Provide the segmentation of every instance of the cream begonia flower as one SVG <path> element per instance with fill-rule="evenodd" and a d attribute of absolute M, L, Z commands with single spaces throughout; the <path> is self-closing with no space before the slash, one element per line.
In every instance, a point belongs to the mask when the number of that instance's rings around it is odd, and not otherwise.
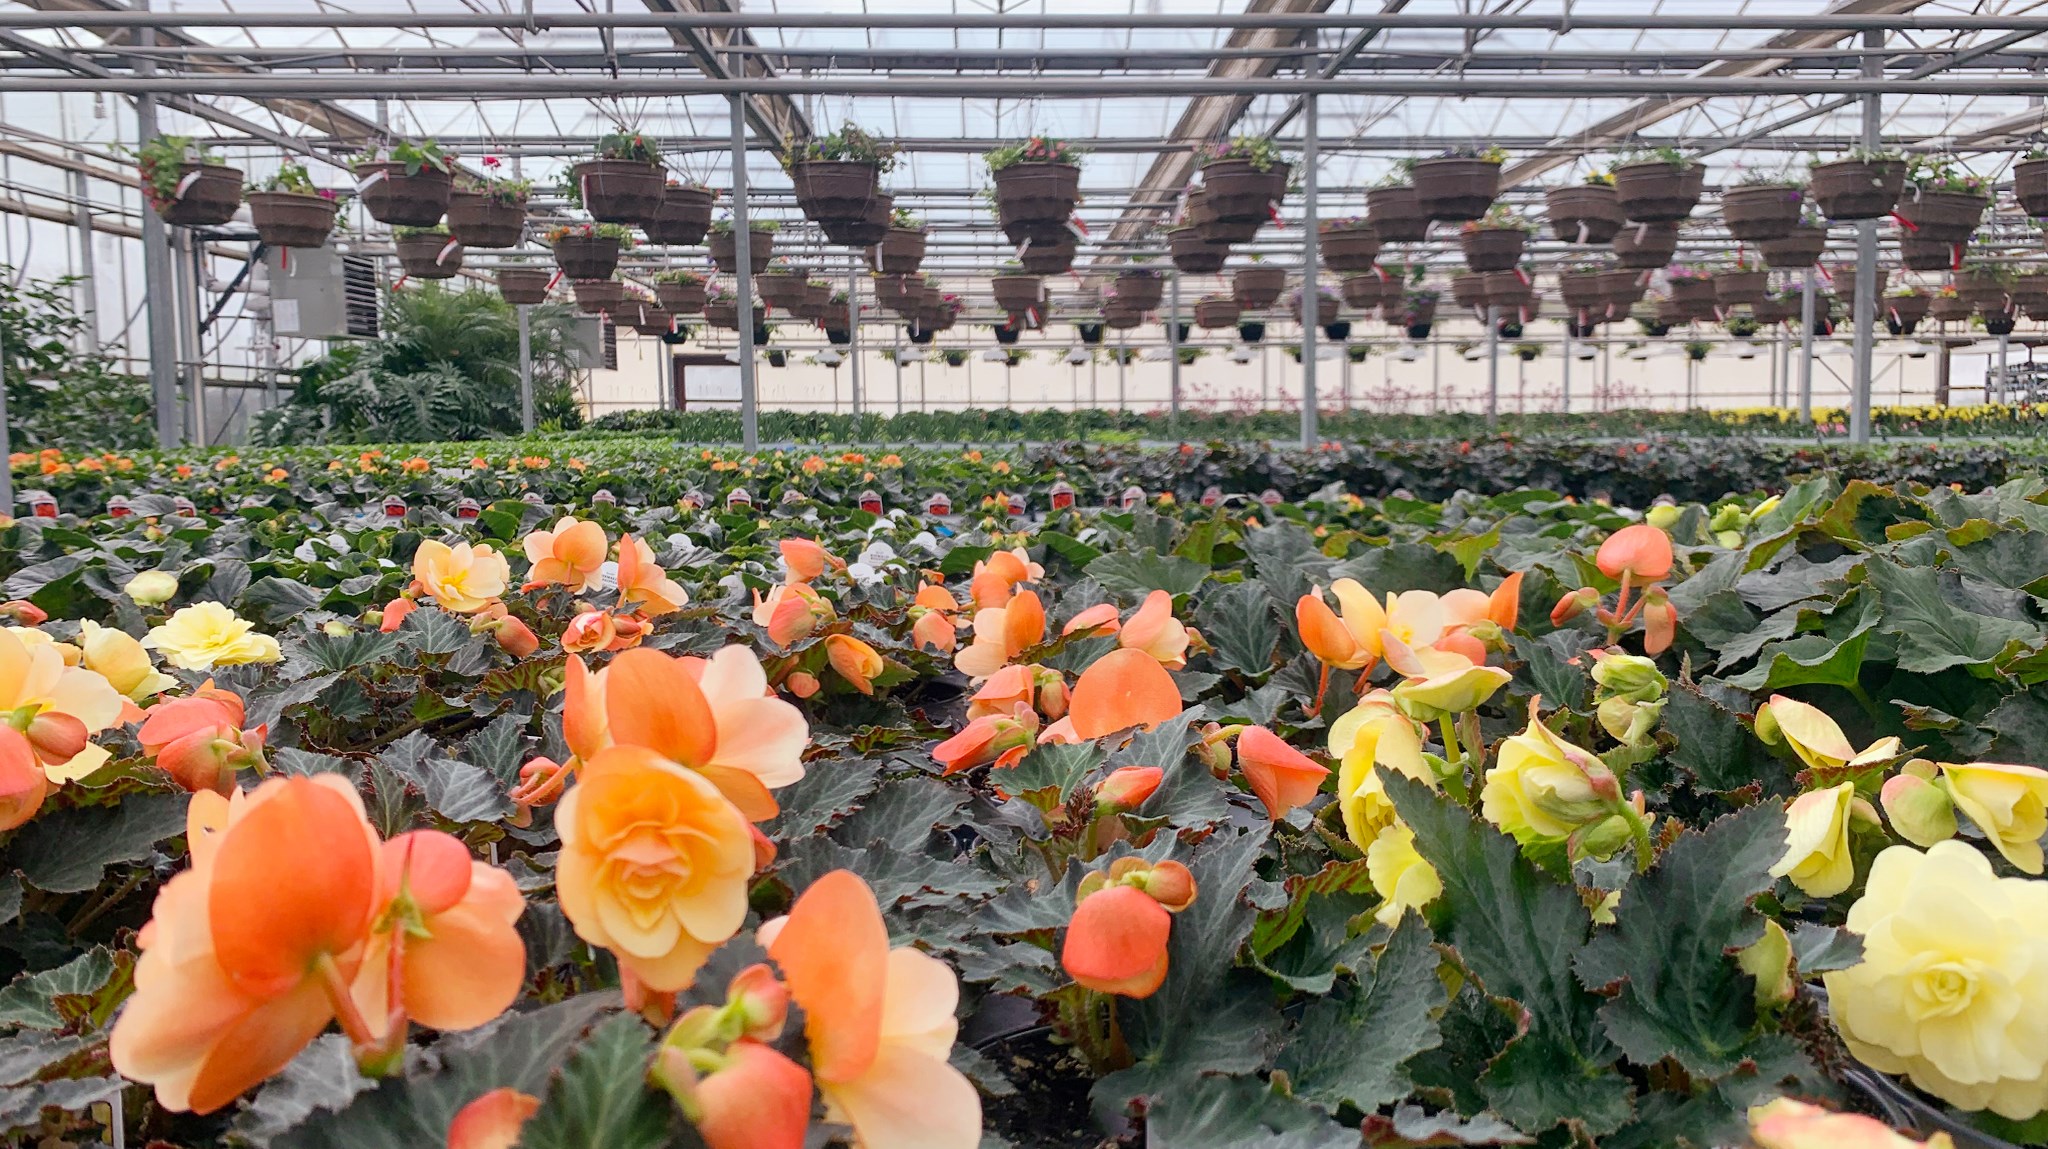
<path fill-rule="evenodd" d="M 1368 875 L 1376 892 L 1386 901 L 1375 913 L 1376 920 L 1390 926 L 1396 924 L 1405 909 L 1420 910 L 1441 895 L 1443 889 L 1441 877 L 1432 865 L 1415 850 L 1413 832 L 1404 824 L 1396 822 L 1381 833 L 1367 850 Z"/>
<path fill-rule="evenodd" d="M 1975 847 L 1952 839 L 1923 852 L 1904 846 L 1889 847 L 1875 860 L 1865 892 L 1848 913 L 1846 927 L 1863 937 L 1864 957 L 1858 965 L 1825 974 L 1833 1021 L 1856 1059 L 1880 1071 L 1906 1075 L 1914 1085 L 1964 1110 L 1989 1110 L 2013 1120 L 2027 1120 L 2048 1104 L 2048 943 L 2048 882 L 1995 876 L 1988 860 Z"/>
<path fill-rule="evenodd" d="M 2032 766 L 1981 763 L 1943 764 L 1939 767 L 1953 802 L 1985 835 L 2012 866 L 2037 877 L 2044 871 L 2043 836 L 2048 833 L 2048 772 Z"/>
<path fill-rule="evenodd" d="M 1477 708 L 1512 679 L 1508 671 L 1474 662 L 1463 654 L 1428 647 L 1410 648 L 1387 631 L 1383 634 L 1386 662 L 1405 677 L 1391 692 L 1394 700 L 1408 715 L 1424 722 Z"/>
<path fill-rule="evenodd" d="M 1330 726 L 1327 749 L 1339 762 L 1338 791 L 1340 810 L 1348 837 L 1360 850 L 1367 850 L 1381 833 L 1396 821 L 1396 813 L 1375 766 L 1380 764 L 1433 787 L 1439 785 L 1423 756 L 1423 743 L 1413 720 L 1401 712 L 1386 691 L 1373 691 Z"/>
<path fill-rule="evenodd" d="M 1763 741 L 1773 745 L 1783 740 L 1809 769 L 1820 770 L 1873 766 L 1898 756 L 1902 749 L 1897 737 L 1885 737 L 1858 752 L 1838 725 L 1817 707 L 1775 694 L 1757 713 L 1756 732 Z"/>
<path fill-rule="evenodd" d="M 1532 700 L 1526 730 L 1502 740 L 1494 766 L 1486 774 L 1481 796 L 1483 816 L 1496 827 L 1520 840 L 1559 840 L 1607 819 L 1621 803 L 1620 783 L 1610 769 L 1593 753 L 1564 740 L 1541 723 L 1536 700 Z"/>
<path fill-rule="evenodd" d="M 511 577 L 507 560 L 489 544 L 457 543 L 452 547 L 437 540 L 424 540 L 415 551 L 412 572 L 422 588 L 443 610 L 466 615 L 481 610 L 505 593 Z"/>
<path fill-rule="evenodd" d="M 140 645 L 160 652 L 168 663 L 182 669 L 206 671 L 218 666 L 275 662 L 282 656 L 276 638 L 256 632 L 253 623 L 236 615 L 230 608 L 218 602 L 206 601 L 181 608 L 162 624 L 150 630 Z"/>
<path fill-rule="evenodd" d="M 1787 851 L 1770 872 L 1773 877 L 1789 877 L 1793 884 L 1811 897 L 1828 898 L 1845 891 L 1854 882 L 1855 870 L 1850 838 L 1850 827 L 1856 795 L 1854 782 L 1846 781 L 1835 786 L 1803 793 L 1786 809 L 1789 834 Z"/>
<path fill-rule="evenodd" d="M 143 702 L 162 692 L 178 685 L 177 680 L 157 670 L 140 640 L 116 628 L 104 627 L 89 620 L 81 620 L 79 638 L 83 666 L 107 679 L 114 689 L 134 702 Z"/>

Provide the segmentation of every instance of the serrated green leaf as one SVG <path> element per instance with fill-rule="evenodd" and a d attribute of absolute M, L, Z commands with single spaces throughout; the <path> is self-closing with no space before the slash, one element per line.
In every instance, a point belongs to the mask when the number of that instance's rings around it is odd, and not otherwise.
<path fill-rule="evenodd" d="M 336 1033 L 318 1038 L 264 1085 L 235 1121 L 235 1133 L 257 1147 L 268 1146 L 273 1138 L 321 1111 L 340 1112 L 360 1094 L 377 1084 L 359 1072 L 347 1038 Z"/>
<path fill-rule="evenodd" d="M 898 850 L 878 841 L 857 848 L 842 845 L 824 837 L 798 839 L 790 843 L 776 874 L 797 893 L 818 878 L 835 869 L 850 869 L 867 881 L 885 911 L 894 908 L 908 909 L 955 905 L 962 899 L 981 900 L 1002 890 L 1002 881 L 971 865 Z"/>
<path fill-rule="evenodd" d="M 1346 1103 L 1369 1113 L 1406 1096 L 1412 1086 L 1402 1067 L 1409 1058 L 1439 1045 L 1440 1037 L 1432 1015 L 1447 999 L 1438 976 L 1433 934 L 1413 913 L 1405 917 L 1367 970 L 1359 970 L 1357 979 L 1307 1003 L 1300 1025 L 1283 1047 L 1275 1068 L 1287 1072 L 1297 1095 L 1333 1111 Z"/>
<path fill-rule="evenodd" d="M 1789 932 L 1794 965 L 1800 975 L 1805 976 L 1848 968 L 1860 962 L 1864 953 L 1861 936 L 1842 928 L 1809 922 L 1801 922 Z"/>
<path fill-rule="evenodd" d="M 250 584 L 241 597 L 242 609 L 257 621 L 275 625 L 285 622 L 319 605 L 324 597 L 324 592 L 297 580 L 275 576 L 269 576 Z"/>
<path fill-rule="evenodd" d="M 1217 667 L 1257 680 L 1271 673 L 1281 625 L 1275 613 L 1270 595 L 1262 582 L 1252 579 L 1215 588 L 1205 593 L 1195 615 L 1195 623 L 1212 647 L 1211 660 Z"/>
<path fill-rule="evenodd" d="M 1047 743 L 1034 746 L 1017 766 L 992 772 L 991 783 L 1012 794 L 1023 795 L 1049 793 L 1052 797 L 1047 807 L 1062 805 L 1070 799 L 1084 780 L 1107 760 L 1107 754 L 1098 742 L 1079 743 Z"/>
<path fill-rule="evenodd" d="M 128 1083 L 119 1077 L 95 1077 L 91 1078 L 63 1078 L 0 1089 L 0 1130 L 7 1130 L 37 1123 L 43 1111 L 47 1109 L 82 1111 L 95 1104 L 105 1102 L 119 1094 Z"/>
<path fill-rule="evenodd" d="M 1149 1143 L 1181 1149 L 1344 1149 L 1358 1144 L 1356 1134 L 1256 1077 L 1211 1076 L 1196 1079 L 1185 1088 L 1165 1093 L 1147 1111 L 1146 1132 Z"/>
<path fill-rule="evenodd" d="M 463 760 L 488 772 L 499 784 L 509 787 L 517 784 L 519 770 L 527 758 L 525 733 L 529 720 L 528 716 L 520 714 L 505 714 L 496 718 L 463 744 Z"/>
<path fill-rule="evenodd" d="M 1517 1145 L 1530 1143 L 1529 1139 L 1491 1115 L 1483 1113 L 1468 1120 L 1451 1111 L 1429 1114 L 1419 1106 L 1405 1104 L 1397 1107 L 1391 1117 L 1368 1113 L 1360 1128 L 1363 1144 L 1374 1149 L 1436 1149 L 1440 1147 Z"/>
<path fill-rule="evenodd" d="M 146 860 L 154 851 L 156 843 L 184 833 L 186 800 L 183 794 L 141 793 L 127 795 L 114 806 L 72 808 L 46 813 L 22 828 L 7 849 L 7 861 L 29 885 L 50 893 L 77 893 L 96 888 L 110 864 Z"/>
<path fill-rule="evenodd" d="M 861 801 L 876 788 L 880 780 L 880 762 L 864 759 L 826 759 L 807 764 L 805 777 L 775 794 L 782 811 L 766 828 L 771 837 L 782 840 L 812 835 L 828 828 L 857 809 Z"/>
<path fill-rule="evenodd" d="M 839 843 L 857 845 L 881 840 L 904 850 L 921 850 L 934 832 L 957 825 L 964 819 L 959 810 L 969 798 L 963 789 L 934 778 L 914 777 L 886 782 L 830 833 Z"/>
<path fill-rule="evenodd" d="M 1734 714 L 1701 693 L 1695 685 L 1682 681 L 1673 681 L 1662 717 L 1664 729 L 1677 740 L 1668 757 L 1674 764 L 1690 772 L 1703 789 L 1719 792 L 1733 791 L 1756 783 L 1775 793 L 1789 782 L 1782 765 L 1763 751 L 1761 745 Z"/>
<path fill-rule="evenodd" d="M 1319 551 L 1312 535 L 1297 523 L 1281 522 L 1250 531 L 1245 536 L 1244 545 L 1254 571 L 1279 609 L 1291 615 L 1298 599 L 1314 585 L 1328 585 L 1333 562 Z"/>
<path fill-rule="evenodd" d="M 1877 588 L 1884 610 L 1882 630 L 1899 636 L 1898 667 L 1910 673 L 1931 674 L 1955 666 L 1990 663 L 2041 643 L 2042 629 L 2028 621 L 1982 614 L 1969 609 L 1956 589 L 1956 579 L 1928 567 L 1909 567 L 1874 558 L 1865 567 L 1869 582 Z"/>
<path fill-rule="evenodd" d="M 494 821 L 512 813 L 515 809 L 505 786 L 480 767 L 446 758 L 422 732 L 416 731 L 390 746 L 380 757 L 378 763 L 423 795 L 429 808 L 452 822 Z"/>
<path fill-rule="evenodd" d="M 0 1024 L 32 1029 L 55 1030 L 69 1023 L 57 1004 L 59 998 L 92 994 L 101 988 L 113 974 L 115 964 L 112 954 L 106 948 L 95 948 L 54 969 L 20 977 L 0 991 Z"/>
<path fill-rule="evenodd" d="M 1174 596 L 1189 594 L 1200 587 L 1209 574 L 1209 568 L 1204 564 L 1173 555 L 1163 555 L 1149 547 L 1141 551 L 1121 550 L 1107 553 L 1089 563 L 1085 569 L 1086 574 L 1112 594 L 1127 600 L 1141 599 L 1154 590 L 1163 590 Z"/>
<path fill-rule="evenodd" d="M 523 1149 L 653 1149 L 701 1144 L 668 1097 L 653 1090 L 645 1076 L 656 1042 L 656 1033 L 636 1014 L 619 1014 L 598 1025 L 571 1058 L 540 1107 L 519 1136 Z"/>
<path fill-rule="evenodd" d="M 1526 679 L 1533 692 L 1541 696 L 1546 706 L 1581 711 L 1587 707 L 1589 698 L 1589 673 L 1592 660 L 1582 656 L 1599 644 L 1592 635 L 1573 630 L 1559 630 L 1537 638 L 1518 635 L 1509 636 L 1515 657 L 1524 664 L 1517 671 L 1517 677 Z"/>

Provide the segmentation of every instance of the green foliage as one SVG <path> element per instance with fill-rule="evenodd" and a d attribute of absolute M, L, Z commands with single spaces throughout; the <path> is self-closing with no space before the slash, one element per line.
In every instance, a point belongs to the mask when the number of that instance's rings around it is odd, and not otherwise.
<path fill-rule="evenodd" d="M 69 451 L 130 449 L 155 441 L 147 379 L 118 372 L 111 357 L 82 351 L 86 321 L 74 308 L 70 291 L 76 280 L 26 281 L 17 285 L 10 269 L 0 268 L 0 374 L 4 374 L 8 427 L 14 451 L 55 447 Z"/>

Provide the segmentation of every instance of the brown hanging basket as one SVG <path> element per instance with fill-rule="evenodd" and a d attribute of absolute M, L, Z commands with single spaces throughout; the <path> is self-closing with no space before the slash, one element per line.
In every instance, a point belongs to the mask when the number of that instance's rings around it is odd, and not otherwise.
<path fill-rule="evenodd" d="M 872 270 L 883 274 L 908 275 L 917 272 L 926 253 L 927 233 L 921 228 L 891 227 L 879 243 L 868 252 L 868 261 Z"/>
<path fill-rule="evenodd" d="M 1144 310 L 1110 304 L 1105 306 L 1103 314 L 1104 324 L 1111 329 L 1127 330 L 1140 326 L 1144 321 Z"/>
<path fill-rule="evenodd" d="M 666 194 L 666 177 L 658 164 L 626 159 L 594 159 L 572 165 L 571 172 L 587 210 L 593 219 L 608 223 L 638 224 L 658 214 Z"/>
<path fill-rule="evenodd" d="M 1451 294 L 1454 303 L 1463 308 L 1474 309 L 1483 309 L 1487 304 L 1487 279 L 1484 273 L 1470 272 L 1451 276 Z"/>
<path fill-rule="evenodd" d="M 1344 301 L 1347 305 L 1363 310 L 1372 310 L 1380 307 L 1389 300 L 1398 298 L 1403 290 L 1403 282 L 1398 278 L 1368 271 L 1349 275 L 1342 282 L 1342 293 Z"/>
<path fill-rule="evenodd" d="M 1995 309 L 2003 305 L 2011 297 L 2007 284 L 1991 271 L 1981 268 L 1972 267 L 1955 270 L 1950 278 L 1957 295 L 1974 306 Z"/>
<path fill-rule="evenodd" d="M 821 223 L 828 220 L 865 220 L 871 203 L 879 193 L 879 169 L 875 164 L 843 160 L 803 160 L 790 164 L 789 172 L 798 205 L 807 217 Z"/>
<path fill-rule="evenodd" d="M 1901 197 L 1896 207 L 1896 214 L 1902 222 L 1901 226 L 1913 239 L 1925 242 L 1960 244 L 1967 243 L 1980 224 L 1989 200 L 1981 195 L 1957 192 L 1927 191 L 1916 195 L 1910 192 Z"/>
<path fill-rule="evenodd" d="M 261 240 L 273 248 L 311 249 L 323 247 L 330 236 L 339 206 L 339 201 L 316 195 L 287 192 L 250 192 L 247 197 L 254 226 Z"/>
<path fill-rule="evenodd" d="M 1486 159 L 1463 157 L 1441 157 L 1417 161 L 1411 174 L 1419 210 L 1431 220 L 1470 221 L 1483 218 L 1497 198 L 1501 164 Z"/>
<path fill-rule="evenodd" d="M 1881 218 L 1890 214 L 1900 198 L 1906 173 L 1905 161 L 1894 159 L 1868 160 L 1844 159 L 1813 166 L 1810 177 L 1810 194 L 1823 214 L 1833 222 Z"/>
<path fill-rule="evenodd" d="M 1899 241 L 1901 266 L 1907 270 L 1926 271 L 1949 270 L 1959 265 L 1963 245 L 1903 237 Z"/>
<path fill-rule="evenodd" d="M 1546 214 L 1554 239 L 1573 244 L 1602 245 L 1608 244 L 1626 222 L 1614 189 L 1611 185 L 1583 184 L 1550 189 L 1546 194 Z"/>
<path fill-rule="evenodd" d="M 997 307 L 1007 312 L 1020 313 L 1028 309 L 1039 307 L 1043 298 L 1043 280 L 1036 276 L 1018 275 L 993 276 L 990 281 L 991 292 Z"/>
<path fill-rule="evenodd" d="M 214 164 L 183 164 L 179 170 L 179 186 L 184 189 L 157 210 L 164 223 L 179 226 L 213 226 L 225 223 L 232 219 L 242 202 L 244 173 L 240 169 Z"/>
<path fill-rule="evenodd" d="M 508 248 L 517 246 L 524 235 L 526 215 L 523 203 L 501 201 L 481 192 L 458 190 L 452 193 L 446 213 L 446 225 L 450 233 L 462 242 L 465 248 Z"/>
<path fill-rule="evenodd" d="M 711 222 L 714 194 L 707 188 L 676 184 L 665 186 L 660 206 L 652 215 L 642 220 L 641 224 L 649 243 L 668 246 L 690 246 L 702 242 Z"/>
<path fill-rule="evenodd" d="M 1752 304 L 1764 298 L 1768 293 L 1768 272 L 1760 270 L 1722 272 L 1715 274 L 1711 282 L 1715 301 L 1724 307 L 1742 304 Z"/>
<path fill-rule="evenodd" d="M 1677 166 L 1661 160 L 1647 162 L 1624 165 L 1613 170 L 1614 184 L 1619 205 L 1627 219 L 1633 222 L 1673 222 L 1687 218 L 1704 192 L 1705 164 L 1693 163 Z"/>
<path fill-rule="evenodd" d="M 694 314 L 702 311 L 706 304 L 708 292 L 707 285 L 701 281 L 693 283 L 677 281 L 659 281 L 655 283 L 656 298 L 662 307 L 676 314 Z"/>
<path fill-rule="evenodd" d="M 1931 299 L 1923 294 L 1889 296 L 1882 300 L 1882 315 L 1904 327 L 1910 327 L 1926 319 L 1929 315 Z"/>
<path fill-rule="evenodd" d="M 1951 322 L 1968 320 L 1975 309 L 1969 302 L 1956 296 L 1938 295 L 1930 298 L 1929 315 L 1938 322 Z"/>
<path fill-rule="evenodd" d="M 549 284 L 554 272 L 540 268 L 504 267 L 497 271 L 495 277 L 499 293 L 506 302 L 516 305 L 537 305 L 547 302 Z"/>
<path fill-rule="evenodd" d="M 1247 159 L 1224 159 L 1210 162 L 1201 168 L 1203 191 L 1216 218 L 1225 222 L 1246 222 L 1262 224 L 1270 219 L 1277 206 L 1284 198 L 1291 167 L 1279 163 L 1261 172 Z"/>
<path fill-rule="evenodd" d="M 1678 236 L 1676 223 L 1631 222 L 1616 233 L 1611 242 L 1616 259 L 1623 267 L 1640 269 L 1659 268 L 1670 263 L 1676 251 Z"/>
<path fill-rule="evenodd" d="M 1833 284 L 1837 293 L 1851 298 L 1855 296 L 1858 268 L 1854 263 L 1843 263 L 1832 270 Z M 1880 267 L 1875 270 L 1874 294 L 1881 299 L 1887 287 L 1889 274 L 1887 269 Z M 2003 293 L 2002 286 L 1998 292 L 2002 299 Z"/>
<path fill-rule="evenodd" d="M 1272 307 L 1284 290 L 1286 282 L 1286 270 L 1279 267 L 1255 266 L 1237 269 L 1232 278 L 1232 292 L 1242 311 L 1260 311 Z"/>
<path fill-rule="evenodd" d="M 808 293 L 808 272 L 801 270 L 763 272 L 753 276 L 754 291 L 765 304 L 792 310 L 803 304 Z"/>
<path fill-rule="evenodd" d="M 1159 274 L 1126 272 L 1118 276 L 1114 283 L 1114 299 L 1118 306 L 1126 306 L 1142 311 L 1150 311 L 1156 309 L 1161 301 L 1164 291 L 1164 279 Z"/>
<path fill-rule="evenodd" d="M 373 219 L 390 225 L 428 227 L 439 223 L 446 212 L 453 190 L 451 173 L 423 165 L 417 173 L 408 174 L 404 162 L 382 161 L 358 164 L 352 169 L 358 181 L 356 194 Z"/>
<path fill-rule="evenodd" d="M 894 199 L 890 194 L 877 194 L 869 200 L 865 214 L 859 218 L 829 219 L 819 221 L 820 228 L 830 242 L 856 248 L 869 248 L 882 241 L 892 226 Z"/>
<path fill-rule="evenodd" d="M 1704 312 L 1711 315 L 1717 296 L 1713 279 L 1686 277 L 1669 279 L 1668 287 L 1671 300 L 1694 314 Z"/>
<path fill-rule="evenodd" d="M 2022 209 L 2030 216 L 2039 217 L 2048 216 L 2048 157 L 2020 160 L 2012 170 L 2015 197 Z"/>
<path fill-rule="evenodd" d="M 924 297 L 923 292 L 924 282 L 917 276 L 876 273 L 870 277 L 877 301 L 882 307 L 901 312 L 914 309 L 920 305 Z"/>
<path fill-rule="evenodd" d="M 1647 277 L 1639 269 L 1621 268 L 1599 272 L 1601 288 L 1610 305 L 1610 314 L 1618 316 L 1625 315 L 1628 309 L 1644 297 L 1648 289 Z"/>
<path fill-rule="evenodd" d="M 734 233 L 729 231 L 724 233 L 711 232 L 708 241 L 709 253 L 717 270 L 726 274 L 737 274 L 736 247 Z M 749 233 L 750 271 L 756 275 L 765 267 L 772 257 L 776 233 L 769 230 L 751 229 Z"/>
<path fill-rule="evenodd" d="M 572 287 L 575 301 L 579 311 L 588 314 L 615 312 L 623 306 L 626 300 L 626 288 L 623 283 L 611 279 L 573 280 Z"/>
<path fill-rule="evenodd" d="M 1019 254 L 1019 261 L 1026 274 L 1043 276 L 1064 274 L 1070 270 L 1078 252 L 1078 244 L 1070 233 L 1061 238 L 1051 241 L 1033 241 Z"/>
<path fill-rule="evenodd" d="M 1348 227 L 1343 229 L 1321 230 L 1318 236 L 1318 254 L 1322 265 L 1335 272 L 1355 272 L 1368 270 L 1373 266 L 1381 246 L 1379 237 L 1371 227 Z"/>
<path fill-rule="evenodd" d="M 643 302 L 637 305 L 637 309 L 632 326 L 636 332 L 644 337 L 657 338 L 667 335 L 673 330 L 674 322 L 673 314 L 664 309 Z"/>
<path fill-rule="evenodd" d="M 397 258 L 406 276 L 413 278 L 439 280 L 452 278 L 461 270 L 463 259 L 463 247 L 450 236 L 444 234 L 399 235 L 393 240 Z"/>
<path fill-rule="evenodd" d="M 1318 326 L 1326 326 L 1337 321 L 1340 310 L 1340 300 L 1333 296 L 1316 293 L 1316 322 Z M 1303 312 L 1301 300 L 1298 295 L 1290 303 L 1290 314 L 1297 323 L 1302 320 Z"/>
<path fill-rule="evenodd" d="M 1421 242 L 1426 239 L 1431 218 L 1422 210 L 1413 186 L 1402 186 L 1369 189 L 1367 193 L 1368 216 L 1374 233 L 1381 243 Z"/>
<path fill-rule="evenodd" d="M 1194 311 L 1196 324 L 1201 328 L 1211 330 L 1234 327 L 1242 317 L 1242 308 L 1234 296 L 1215 295 L 1205 297 L 1197 301 Z"/>
<path fill-rule="evenodd" d="M 1759 253 L 1767 268 L 1791 270 L 1798 270 L 1812 267 L 1826 249 L 1828 234 L 1825 226 L 1799 224 L 1784 236 L 1774 240 L 1762 241 L 1759 245 Z"/>
<path fill-rule="evenodd" d="M 1202 230 L 1191 225 L 1166 230 L 1171 260 L 1177 269 L 1186 274 L 1213 274 L 1221 271 L 1227 256 L 1227 249 L 1221 246 L 1210 244 Z"/>
<path fill-rule="evenodd" d="M 738 331 L 738 311 L 736 303 L 728 300 L 723 302 L 707 302 L 704 311 L 706 323 L 715 328 L 734 331 Z"/>
<path fill-rule="evenodd" d="M 1484 291 L 1488 302 L 1497 308 L 1521 310 L 1533 307 L 1535 300 L 1534 284 L 1516 270 L 1484 272 Z"/>
<path fill-rule="evenodd" d="M 1799 225 L 1804 196 L 1804 189 L 1788 184 L 1754 184 L 1728 188 L 1721 196 L 1722 217 L 1731 237 L 1741 242 L 1763 242 L 1783 238 Z"/>
<path fill-rule="evenodd" d="M 1518 264 L 1526 244 L 1527 234 L 1518 227 L 1479 227 L 1462 231 L 1460 237 L 1465 263 L 1469 270 L 1481 272 L 1509 271 Z"/>
<path fill-rule="evenodd" d="M 591 236 L 569 235 L 555 240 L 552 246 L 555 262 L 566 277 L 576 280 L 598 280 L 608 278 L 617 269 L 622 245 L 617 238 L 610 236 Z"/>
<path fill-rule="evenodd" d="M 1071 234 L 1067 226 L 1080 199 L 1079 183 L 1080 167 L 1074 164 L 1023 162 L 992 173 L 995 202 L 999 223 L 1012 243 L 1037 242 Z"/>
<path fill-rule="evenodd" d="M 1608 272 L 1590 271 L 1563 272 L 1558 277 L 1561 300 L 1568 311 L 1579 313 L 1589 312 L 1604 313 L 1609 299 L 1603 278 Z"/>

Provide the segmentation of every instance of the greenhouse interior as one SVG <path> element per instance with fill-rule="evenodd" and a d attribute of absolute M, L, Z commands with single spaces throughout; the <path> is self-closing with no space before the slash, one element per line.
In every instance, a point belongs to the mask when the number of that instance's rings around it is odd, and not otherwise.
<path fill-rule="evenodd" d="M 0 0 L 0 900 L 0 1143 L 45 1149 L 1415 1149 L 2048 1149 L 2048 251 L 2048 1 L 1990 0 Z"/>

